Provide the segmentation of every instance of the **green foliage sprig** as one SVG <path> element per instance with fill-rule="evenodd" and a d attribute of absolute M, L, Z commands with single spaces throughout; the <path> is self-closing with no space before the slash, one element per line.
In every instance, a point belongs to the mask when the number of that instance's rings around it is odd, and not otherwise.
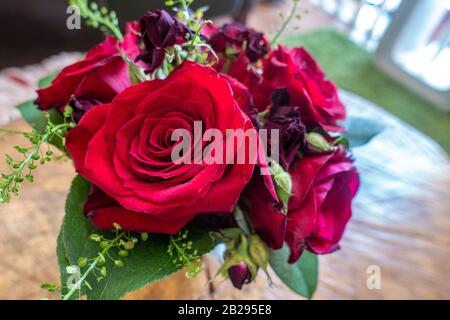
<path fill-rule="evenodd" d="M 22 159 L 16 160 L 10 155 L 6 153 L 6 161 L 11 173 L 2 173 L 0 179 L 0 203 L 9 202 L 12 195 L 18 195 L 21 184 L 25 181 L 34 182 L 33 170 L 37 168 L 38 164 L 42 165 L 52 160 L 53 151 L 50 148 L 50 141 L 54 141 L 55 139 L 59 139 L 64 142 L 67 131 L 75 126 L 71 114 L 72 109 L 68 108 L 64 115 L 64 122 L 60 124 L 54 124 L 50 119 L 49 115 L 44 113 L 48 121 L 43 133 L 40 133 L 33 129 L 31 132 L 12 131 L 7 129 L 0 129 L 1 132 L 14 133 L 22 134 L 31 143 L 31 147 L 14 146 L 15 150 L 22 155 Z M 44 152 L 44 147 L 46 147 Z"/>
<path fill-rule="evenodd" d="M 98 282 L 102 281 L 107 275 L 109 271 L 107 270 L 106 263 L 107 259 L 109 259 L 113 262 L 113 266 L 119 268 L 123 267 L 125 264 L 123 259 L 127 257 L 130 251 L 134 249 L 139 240 L 130 233 L 123 231 L 119 224 L 114 224 L 115 230 L 115 237 L 112 239 L 108 239 L 104 236 L 97 234 L 91 234 L 89 238 L 90 240 L 98 243 L 100 249 L 97 255 L 91 258 L 85 257 L 78 257 L 77 264 L 80 269 L 85 271 L 80 276 L 79 280 L 68 289 L 67 292 L 62 295 L 63 300 L 71 300 L 77 292 L 81 295 L 81 291 L 83 287 L 92 290 L 92 286 L 87 280 L 88 276 L 92 273 L 97 281 Z M 57 288 L 53 285 L 43 284 L 42 288 L 54 293 Z M 141 240 L 145 242 L 148 238 L 148 233 L 141 233 Z M 111 252 L 112 249 L 116 249 L 114 256 Z M 72 268 L 70 266 L 66 268 Z"/>
<path fill-rule="evenodd" d="M 200 35 L 203 28 L 207 25 L 212 23 L 212 21 L 203 19 L 204 14 L 208 9 L 208 7 L 202 7 L 194 11 L 191 10 L 191 6 L 194 0 L 170 0 L 165 2 L 166 6 L 171 7 L 177 14 L 178 19 L 186 24 L 187 26 L 192 32 L 187 35 L 185 44 L 181 46 L 175 46 L 174 50 L 169 50 L 167 58 L 171 64 L 174 60 L 178 66 L 183 60 L 188 58 L 203 64 L 215 64 L 218 59 L 216 54 L 212 48 Z M 210 56 L 214 57 L 216 61 L 207 61 Z"/>
<path fill-rule="evenodd" d="M 119 22 L 116 12 L 104 7 L 99 7 L 97 3 L 92 1 L 90 2 L 87 0 L 69 0 L 69 5 L 71 5 L 79 8 L 81 16 L 86 20 L 86 24 L 94 28 L 98 28 L 105 33 L 114 35 L 118 40 L 123 40 L 123 36 L 120 30 L 119 26 Z"/>
<path fill-rule="evenodd" d="M 280 29 L 279 29 L 274 37 L 271 42 L 271 45 L 275 45 L 279 39 L 290 23 L 293 18 L 295 17 L 299 19 L 300 19 L 300 17 L 297 13 L 298 6 L 300 2 L 300 0 L 292 0 L 293 2 L 293 6 L 287 18 L 281 17 L 285 20 L 284 21 Z"/>
<path fill-rule="evenodd" d="M 106 276 L 107 271 L 104 265 L 109 252 L 111 248 L 118 246 L 121 239 L 125 236 L 125 232 L 120 232 L 115 238 L 111 240 L 107 240 L 99 236 L 98 240 L 94 240 L 91 234 L 91 240 L 99 242 L 102 249 L 102 251 L 98 253 L 97 257 L 90 260 L 86 257 L 80 257 L 77 262 L 79 267 L 83 268 L 87 267 L 86 271 L 82 274 L 80 278 L 62 298 L 64 300 L 68 300 L 72 298 L 72 296 L 84 286 L 91 288 L 91 286 L 86 279 L 90 273 L 98 271 L 101 275 L 97 277 L 97 281 L 101 281 L 102 277 Z M 114 260 L 115 266 L 120 267 L 124 266 L 122 260 Z"/>
<path fill-rule="evenodd" d="M 187 269 L 185 274 L 188 279 L 195 278 L 203 269 L 203 265 L 199 262 L 200 257 L 197 250 L 194 250 L 192 241 L 187 241 L 188 234 L 188 230 L 179 232 L 177 235 L 170 237 L 170 241 L 167 252 L 173 259 L 174 264 L 180 267 L 184 267 Z"/>

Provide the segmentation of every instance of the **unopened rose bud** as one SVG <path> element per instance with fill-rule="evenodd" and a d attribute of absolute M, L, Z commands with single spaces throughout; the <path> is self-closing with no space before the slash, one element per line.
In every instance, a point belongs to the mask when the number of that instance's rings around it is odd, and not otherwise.
<path fill-rule="evenodd" d="M 312 133 L 307 134 L 307 139 L 308 145 L 311 151 L 320 152 L 318 153 L 324 152 L 328 152 L 332 150 L 331 146 L 321 134 L 314 132 L 310 132 Z"/>
<path fill-rule="evenodd" d="M 221 274 L 225 277 L 229 278 L 235 287 L 241 289 L 245 283 L 249 283 L 257 276 L 258 266 L 250 257 L 249 252 L 248 237 L 242 233 L 238 239 L 233 240 L 233 244 L 224 255 L 225 259 L 224 263 L 217 274 Z"/>
<path fill-rule="evenodd" d="M 276 192 L 283 207 L 285 213 L 287 212 L 288 204 L 292 189 L 292 179 L 289 173 L 284 170 L 278 163 L 272 162 L 271 166 L 273 178 L 275 185 Z"/>
<path fill-rule="evenodd" d="M 241 262 L 233 266 L 228 269 L 228 274 L 231 281 L 234 287 L 240 290 L 245 283 L 250 283 L 252 280 L 252 276 L 250 271 L 248 267 L 245 262 Z"/>

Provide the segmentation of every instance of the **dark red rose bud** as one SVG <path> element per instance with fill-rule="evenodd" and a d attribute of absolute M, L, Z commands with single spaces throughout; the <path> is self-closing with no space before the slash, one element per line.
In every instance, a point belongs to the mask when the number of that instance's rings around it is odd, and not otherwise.
<path fill-rule="evenodd" d="M 86 112 L 90 110 L 97 105 L 102 104 L 102 102 L 98 100 L 94 99 L 78 99 L 74 97 L 70 101 L 69 105 L 73 108 L 73 116 L 74 120 L 78 123 Z"/>
<path fill-rule="evenodd" d="M 267 40 L 264 38 L 263 34 L 255 31 L 250 28 L 247 32 L 247 43 L 246 54 L 251 62 L 255 62 L 263 57 L 269 52 Z"/>
<path fill-rule="evenodd" d="M 272 96 L 272 103 L 267 121 L 265 124 L 265 128 L 269 130 L 269 134 L 271 129 L 279 129 L 280 147 L 280 153 L 279 158 L 281 166 L 287 171 L 296 154 L 300 149 L 304 149 L 307 145 L 305 134 L 306 130 L 300 119 L 300 113 L 298 107 L 290 105 L 290 96 L 286 88 L 277 89 Z"/>
<path fill-rule="evenodd" d="M 225 24 L 214 33 L 212 31 L 208 32 L 210 39 L 209 41 L 211 45 L 216 52 L 224 52 L 229 45 L 234 51 L 239 52 L 243 51 L 244 44 L 246 44 L 245 53 L 250 62 L 255 62 L 265 56 L 269 51 L 267 42 L 262 33 L 257 32 L 238 23 L 233 23 L 229 24 Z"/>
<path fill-rule="evenodd" d="M 234 287 L 238 289 L 241 289 L 244 284 L 249 283 L 251 282 L 252 278 L 251 272 L 245 262 L 241 262 L 233 266 L 228 269 L 228 274 L 231 281 Z"/>
<path fill-rule="evenodd" d="M 241 48 L 243 44 L 246 39 L 245 37 L 246 29 L 243 25 L 236 23 L 232 23 L 228 24 L 224 24 L 217 32 L 212 35 L 210 39 L 210 43 L 214 50 L 221 52 L 225 51 L 228 44 L 233 48 L 237 50 Z"/>
<path fill-rule="evenodd" d="M 163 10 L 156 10 L 145 14 L 140 21 L 142 34 L 145 44 L 158 48 L 165 48 L 163 47 L 179 44 L 185 41 L 185 35 L 188 31 L 187 27 L 174 18 L 167 12 Z"/>
<path fill-rule="evenodd" d="M 157 10 L 146 13 L 140 20 L 140 24 L 143 42 L 145 46 L 144 52 L 138 56 L 137 60 L 141 60 L 150 66 L 148 71 L 151 72 L 160 67 L 164 59 L 165 54 L 164 49 L 175 45 L 184 43 L 186 40 L 186 34 L 189 33 L 188 27 L 173 17 L 167 12 L 163 10 Z"/>
<path fill-rule="evenodd" d="M 150 50 L 146 49 L 148 50 L 144 52 L 138 56 L 136 61 L 142 60 L 141 61 L 145 62 L 148 67 L 145 71 L 146 73 L 150 73 L 152 72 L 161 66 L 164 61 L 165 56 L 165 52 L 164 49 L 154 49 Z"/>

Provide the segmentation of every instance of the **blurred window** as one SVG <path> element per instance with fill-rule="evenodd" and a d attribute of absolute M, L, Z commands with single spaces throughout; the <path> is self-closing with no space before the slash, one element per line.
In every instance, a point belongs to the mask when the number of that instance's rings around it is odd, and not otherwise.
<path fill-rule="evenodd" d="M 381 39 L 391 22 L 393 15 L 401 4 L 402 0 L 310 0 L 310 2 L 316 5 L 329 14 L 335 17 L 336 21 L 344 26 L 348 31 L 352 40 L 372 51 L 376 49 Z"/>
<path fill-rule="evenodd" d="M 309 1 L 333 17 L 338 25 L 346 30 L 352 40 L 370 51 L 376 51 L 377 62 L 389 73 L 410 87 L 446 110 L 450 110 L 450 0 L 311 0 Z"/>
<path fill-rule="evenodd" d="M 401 31 L 397 42 L 393 48 L 392 56 L 394 61 L 406 71 L 436 90 L 442 91 L 446 91 L 450 90 L 450 0 L 422 0 L 412 12 Z"/>

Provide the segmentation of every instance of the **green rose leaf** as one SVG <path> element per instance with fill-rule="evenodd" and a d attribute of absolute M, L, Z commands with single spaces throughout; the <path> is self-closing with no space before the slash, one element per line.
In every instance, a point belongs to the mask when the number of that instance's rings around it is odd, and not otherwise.
<path fill-rule="evenodd" d="M 64 236 L 63 234 L 63 230 L 61 227 L 57 240 L 57 246 L 56 250 L 58 263 L 60 272 L 60 279 L 62 286 L 66 286 L 67 284 L 68 276 L 69 276 L 66 271 L 66 267 L 70 265 L 66 255 L 63 240 Z M 67 288 L 63 287 L 61 290 L 61 294 L 63 295 L 67 292 Z"/>
<path fill-rule="evenodd" d="M 386 125 L 381 122 L 377 120 L 367 118 L 359 117 L 350 117 L 342 124 L 347 130 L 345 136 L 348 140 L 351 148 L 360 147 L 370 142 L 374 138 L 378 135 L 383 132 L 386 127 Z"/>
<path fill-rule="evenodd" d="M 311 299 L 316 289 L 318 281 L 318 257 L 315 255 L 305 250 L 299 260 L 293 264 L 289 264 L 288 260 L 290 252 L 289 248 L 285 245 L 281 250 L 271 250 L 269 260 L 270 265 L 278 276 L 290 289 L 304 297 Z"/>
<path fill-rule="evenodd" d="M 181 269 L 181 267 L 174 264 L 173 259 L 167 252 L 170 239 L 169 236 L 149 234 L 147 241 L 139 241 L 133 249 L 128 251 L 127 257 L 120 257 L 118 248 L 112 248 L 108 254 L 114 259 L 119 259 L 123 261 L 123 267 L 116 267 L 111 259 L 107 258 L 105 264 L 94 273 L 89 274 L 86 279 L 88 284 L 82 287 L 81 295 L 87 294 L 88 299 L 101 300 L 119 299 L 129 292 L 137 290 L 152 282 L 159 280 Z M 95 234 L 110 239 L 114 239 L 115 233 L 96 230 L 88 219 L 83 215 L 83 206 L 90 190 L 90 183 L 78 175 L 74 180 L 66 202 L 66 212 L 60 234 L 57 251 L 63 288 L 66 284 L 69 276 L 68 271 L 72 271 L 70 267 L 76 267 L 81 257 L 91 259 L 96 258 L 100 250 L 99 243 L 90 239 L 90 235 Z M 214 244 L 210 236 L 207 232 L 191 229 L 188 234 L 188 240 L 193 242 L 193 250 L 198 250 L 199 257 L 213 249 Z M 88 267 L 80 268 L 83 275 Z M 96 281 L 99 277 L 103 277 L 100 281 Z M 74 298 L 78 298 L 78 291 Z M 67 293 L 67 288 L 62 293 Z M 137 234 L 135 238 L 140 238 Z"/>
<path fill-rule="evenodd" d="M 38 81 L 38 87 L 41 89 L 49 87 L 54 79 L 56 78 L 59 73 L 59 71 L 55 72 L 54 72 L 44 77 Z"/>

